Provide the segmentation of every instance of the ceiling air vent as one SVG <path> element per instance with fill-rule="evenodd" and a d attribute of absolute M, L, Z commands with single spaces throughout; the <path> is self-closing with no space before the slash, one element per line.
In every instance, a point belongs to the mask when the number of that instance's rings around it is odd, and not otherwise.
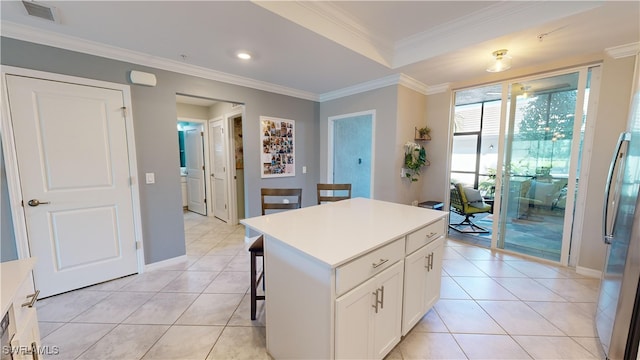
<path fill-rule="evenodd" d="M 27 11 L 29 15 L 37 17 L 51 21 L 56 22 L 55 15 L 55 8 L 48 6 L 39 4 L 32 1 L 22 1 L 23 4 Z"/>

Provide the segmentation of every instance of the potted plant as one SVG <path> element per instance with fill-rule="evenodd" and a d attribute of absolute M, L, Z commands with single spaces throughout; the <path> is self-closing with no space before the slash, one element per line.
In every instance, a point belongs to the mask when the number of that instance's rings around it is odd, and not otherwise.
<path fill-rule="evenodd" d="M 404 167 L 409 170 L 405 172 L 405 176 L 413 182 L 418 181 L 418 177 L 420 172 L 420 168 L 426 164 L 426 152 L 423 146 L 417 144 L 413 142 L 407 142 L 405 145 L 405 150 Z"/>
<path fill-rule="evenodd" d="M 424 139 L 429 136 L 430 130 L 430 128 L 426 126 L 419 129 L 418 130 L 419 135 L 421 139 Z"/>

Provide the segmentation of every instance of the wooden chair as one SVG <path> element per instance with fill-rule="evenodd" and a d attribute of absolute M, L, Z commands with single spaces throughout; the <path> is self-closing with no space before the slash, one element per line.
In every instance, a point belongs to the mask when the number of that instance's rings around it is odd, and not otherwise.
<path fill-rule="evenodd" d="M 459 223 L 455 224 L 450 224 L 449 228 L 462 233 L 488 233 L 488 230 L 474 223 L 471 219 L 475 214 L 482 213 L 490 213 L 492 206 L 484 203 L 484 202 L 481 198 L 479 202 L 471 202 L 468 200 L 462 184 L 452 184 L 450 192 L 450 203 L 452 211 L 466 217 L 465 219 Z M 465 226 L 469 228 L 469 230 L 464 230 Z"/>
<path fill-rule="evenodd" d="M 291 189 L 263 188 L 261 191 L 261 199 L 262 215 L 266 215 L 267 210 L 284 210 L 301 208 L 302 189 Z M 265 300 L 265 295 L 257 295 L 257 289 L 261 280 L 264 289 L 264 238 L 261 234 L 252 244 L 249 248 L 251 259 L 251 321 L 256 319 L 257 300 Z M 262 257 L 262 268 L 259 275 L 257 273 L 257 258 Z M 277 197 L 279 201 L 277 202 L 273 200 L 273 197 Z M 282 202 L 285 198 L 289 202 Z"/>
<path fill-rule="evenodd" d="M 318 204 L 321 204 L 323 202 L 332 202 L 349 199 L 351 198 L 351 184 L 317 184 L 317 196 Z M 323 195 L 322 191 L 331 191 L 330 195 Z M 337 195 L 336 192 L 338 192 L 343 195 Z"/>

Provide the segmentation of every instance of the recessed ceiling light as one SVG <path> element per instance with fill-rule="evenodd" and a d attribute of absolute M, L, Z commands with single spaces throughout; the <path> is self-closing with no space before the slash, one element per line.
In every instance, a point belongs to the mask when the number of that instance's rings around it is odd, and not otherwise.
<path fill-rule="evenodd" d="M 248 60 L 252 58 L 251 54 L 245 51 L 240 51 L 236 53 L 236 56 L 240 59 L 244 60 Z"/>

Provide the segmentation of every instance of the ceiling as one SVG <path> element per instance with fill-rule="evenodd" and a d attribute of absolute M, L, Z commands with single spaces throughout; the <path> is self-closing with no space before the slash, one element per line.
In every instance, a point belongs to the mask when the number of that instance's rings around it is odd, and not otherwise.
<path fill-rule="evenodd" d="M 40 1 L 36 3 L 55 7 L 56 23 L 28 15 L 21 1 L 4 1 L 0 3 L 1 33 L 5 36 L 94 54 L 315 100 L 322 100 L 347 89 L 403 76 L 426 88 L 483 77 L 492 52 L 505 47 L 512 58 L 513 70 L 549 63 L 559 59 L 599 53 L 608 48 L 640 41 L 640 2 L 636 1 L 261 1 Z M 241 62 L 234 54 L 240 49 L 252 52 L 253 60 Z"/>

